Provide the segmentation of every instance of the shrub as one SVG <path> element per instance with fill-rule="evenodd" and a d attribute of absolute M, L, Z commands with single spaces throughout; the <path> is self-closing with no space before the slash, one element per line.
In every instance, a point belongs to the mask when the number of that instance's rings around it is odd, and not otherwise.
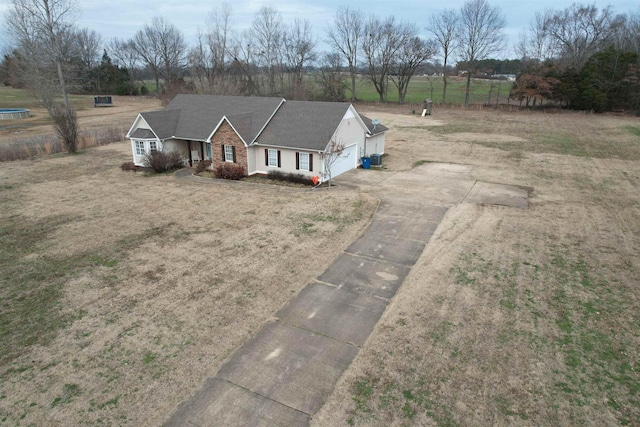
<path fill-rule="evenodd" d="M 135 171 L 137 167 L 135 165 L 133 162 L 124 162 L 121 166 L 121 170 L 124 171 Z"/>
<path fill-rule="evenodd" d="M 302 174 L 296 173 L 290 173 L 288 174 L 287 175 L 286 180 L 290 182 L 303 184 L 307 185 L 311 185 L 312 183 L 311 178 Z"/>
<path fill-rule="evenodd" d="M 76 113 L 74 109 L 57 105 L 53 107 L 50 113 L 50 116 L 52 120 L 56 131 L 69 153 L 76 153 L 78 142 L 78 122 Z"/>
<path fill-rule="evenodd" d="M 217 178 L 224 179 L 235 180 L 239 180 L 245 177 L 245 171 L 242 165 L 228 163 L 224 163 L 217 166 L 214 172 Z"/>
<path fill-rule="evenodd" d="M 271 170 L 267 175 L 269 179 L 271 179 L 296 183 L 307 185 L 312 185 L 311 178 L 302 174 L 296 173 L 286 173 L 275 170 Z"/>
<path fill-rule="evenodd" d="M 152 151 L 144 157 L 143 163 L 145 167 L 151 168 L 155 173 L 161 173 L 182 168 L 183 166 L 182 159 L 179 153 L 174 151 L 168 151 L 161 150 L 157 151 Z"/>
<path fill-rule="evenodd" d="M 285 173 L 278 170 L 273 170 L 269 171 L 267 176 L 269 179 L 280 180 L 284 181 L 286 176 L 286 174 Z"/>
<path fill-rule="evenodd" d="M 203 172 L 211 165 L 211 161 L 209 160 L 205 160 L 197 163 L 195 170 L 195 174 L 199 174 Z"/>

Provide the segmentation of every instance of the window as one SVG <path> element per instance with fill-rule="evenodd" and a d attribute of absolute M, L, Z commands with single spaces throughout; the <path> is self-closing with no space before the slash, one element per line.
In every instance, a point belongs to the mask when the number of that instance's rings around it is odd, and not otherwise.
<path fill-rule="evenodd" d="M 157 142 L 155 141 L 150 141 L 150 151 L 157 151 Z"/>
<path fill-rule="evenodd" d="M 135 149 L 136 155 L 137 155 L 141 156 L 146 154 L 145 148 L 144 145 L 144 141 L 135 141 Z"/>
<path fill-rule="evenodd" d="M 280 150 L 272 149 L 265 149 L 265 162 L 266 166 L 275 167 L 281 167 L 281 161 Z"/>
<path fill-rule="evenodd" d="M 235 162 L 235 147 L 231 145 L 223 145 L 224 161 L 227 162 Z"/>
<path fill-rule="evenodd" d="M 313 155 L 309 153 L 296 153 L 296 169 L 304 171 L 313 171 Z"/>

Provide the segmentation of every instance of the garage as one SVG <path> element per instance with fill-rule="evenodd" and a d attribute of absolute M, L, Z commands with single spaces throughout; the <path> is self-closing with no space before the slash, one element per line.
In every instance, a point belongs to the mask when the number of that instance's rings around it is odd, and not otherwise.
<path fill-rule="evenodd" d="M 343 151 L 339 157 L 335 161 L 331 167 L 331 177 L 334 178 L 341 174 L 357 167 L 357 143 L 353 144 L 345 147 Z"/>

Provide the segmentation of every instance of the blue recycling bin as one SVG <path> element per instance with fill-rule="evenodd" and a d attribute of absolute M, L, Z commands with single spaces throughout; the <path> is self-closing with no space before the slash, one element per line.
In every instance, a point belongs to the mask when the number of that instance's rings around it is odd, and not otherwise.
<path fill-rule="evenodd" d="M 370 157 L 363 157 L 361 158 L 362 164 L 362 168 L 365 169 L 370 169 L 371 165 L 371 161 Z"/>

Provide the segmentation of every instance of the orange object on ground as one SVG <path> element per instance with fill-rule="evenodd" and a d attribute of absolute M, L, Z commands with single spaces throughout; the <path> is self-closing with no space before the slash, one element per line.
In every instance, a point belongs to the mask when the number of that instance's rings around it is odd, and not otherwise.
<path fill-rule="evenodd" d="M 311 180 L 314 185 L 317 185 L 319 182 L 319 176 L 313 176 L 312 175 Z"/>

